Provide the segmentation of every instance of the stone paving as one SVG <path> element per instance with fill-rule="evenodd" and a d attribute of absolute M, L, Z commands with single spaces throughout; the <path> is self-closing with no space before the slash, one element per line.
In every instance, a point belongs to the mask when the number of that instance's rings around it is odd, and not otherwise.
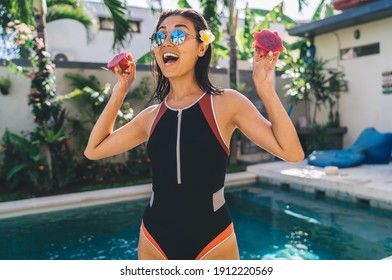
<path fill-rule="evenodd" d="M 306 161 L 294 164 L 281 161 L 276 162 L 265 163 L 248 166 L 247 171 L 256 174 L 259 181 L 271 183 L 287 188 L 291 188 L 308 192 L 314 192 L 318 195 L 323 195 L 349 201 L 392 210 L 392 164 L 368 165 L 363 165 L 356 167 L 340 169 L 338 175 L 327 175 L 322 168 L 312 166 L 308 166 Z"/>

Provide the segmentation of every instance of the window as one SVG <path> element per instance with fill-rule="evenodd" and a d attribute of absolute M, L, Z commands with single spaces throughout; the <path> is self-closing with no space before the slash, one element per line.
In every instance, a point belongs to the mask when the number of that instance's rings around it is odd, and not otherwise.
<path fill-rule="evenodd" d="M 355 58 L 380 53 L 380 46 L 379 42 L 374 44 L 366 45 L 362 46 L 349 48 L 343 49 L 340 50 L 341 59 L 343 60 Z"/>
<path fill-rule="evenodd" d="M 99 18 L 100 30 L 106 30 L 110 31 L 114 30 L 114 26 L 113 19 L 111 18 L 105 18 L 101 17 Z M 130 20 L 130 28 L 132 33 L 140 33 L 141 31 L 140 27 L 141 23 L 140 21 L 134 20 Z"/>

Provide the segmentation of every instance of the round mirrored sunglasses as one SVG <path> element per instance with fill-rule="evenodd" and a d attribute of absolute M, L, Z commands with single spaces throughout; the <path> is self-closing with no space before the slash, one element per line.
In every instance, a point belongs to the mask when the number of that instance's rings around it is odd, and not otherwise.
<path fill-rule="evenodd" d="M 192 38 L 198 38 L 194 35 L 185 33 L 183 30 L 179 29 L 175 29 L 168 35 L 161 32 L 157 32 L 153 33 L 150 39 L 151 41 L 152 46 L 156 48 L 157 47 L 161 46 L 164 42 L 167 36 L 169 36 L 170 40 L 174 45 L 178 45 L 182 44 L 185 40 L 185 37 L 188 36 Z"/>

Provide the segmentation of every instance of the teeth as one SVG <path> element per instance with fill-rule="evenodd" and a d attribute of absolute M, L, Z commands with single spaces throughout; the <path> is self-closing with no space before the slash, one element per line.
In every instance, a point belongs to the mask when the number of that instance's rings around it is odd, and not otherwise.
<path fill-rule="evenodd" d="M 179 58 L 179 56 L 173 53 L 166 53 L 162 56 L 164 56 L 164 58 L 166 58 L 170 56 L 172 57 Z"/>

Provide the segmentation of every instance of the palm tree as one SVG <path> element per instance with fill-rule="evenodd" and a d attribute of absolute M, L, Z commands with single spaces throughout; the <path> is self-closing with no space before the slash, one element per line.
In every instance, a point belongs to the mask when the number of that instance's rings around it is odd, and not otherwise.
<path fill-rule="evenodd" d="M 36 27 L 37 31 L 37 37 L 42 38 L 46 47 L 47 47 L 46 34 L 46 23 L 61 19 L 72 19 L 81 23 L 86 29 L 89 35 L 91 32 L 91 27 L 94 23 L 94 19 L 88 12 L 84 10 L 79 0 L 10 0 L 9 5 L 9 13 L 16 19 L 18 19 L 22 22 Z M 112 16 L 114 24 L 114 37 L 113 50 L 117 45 L 124 46 L 127 37 L 130 29 L 129 22 L 127 18 L 128 14 L 127 8 L 125 0 L 102 0 L 104 4 L 109 10 Z"/>

